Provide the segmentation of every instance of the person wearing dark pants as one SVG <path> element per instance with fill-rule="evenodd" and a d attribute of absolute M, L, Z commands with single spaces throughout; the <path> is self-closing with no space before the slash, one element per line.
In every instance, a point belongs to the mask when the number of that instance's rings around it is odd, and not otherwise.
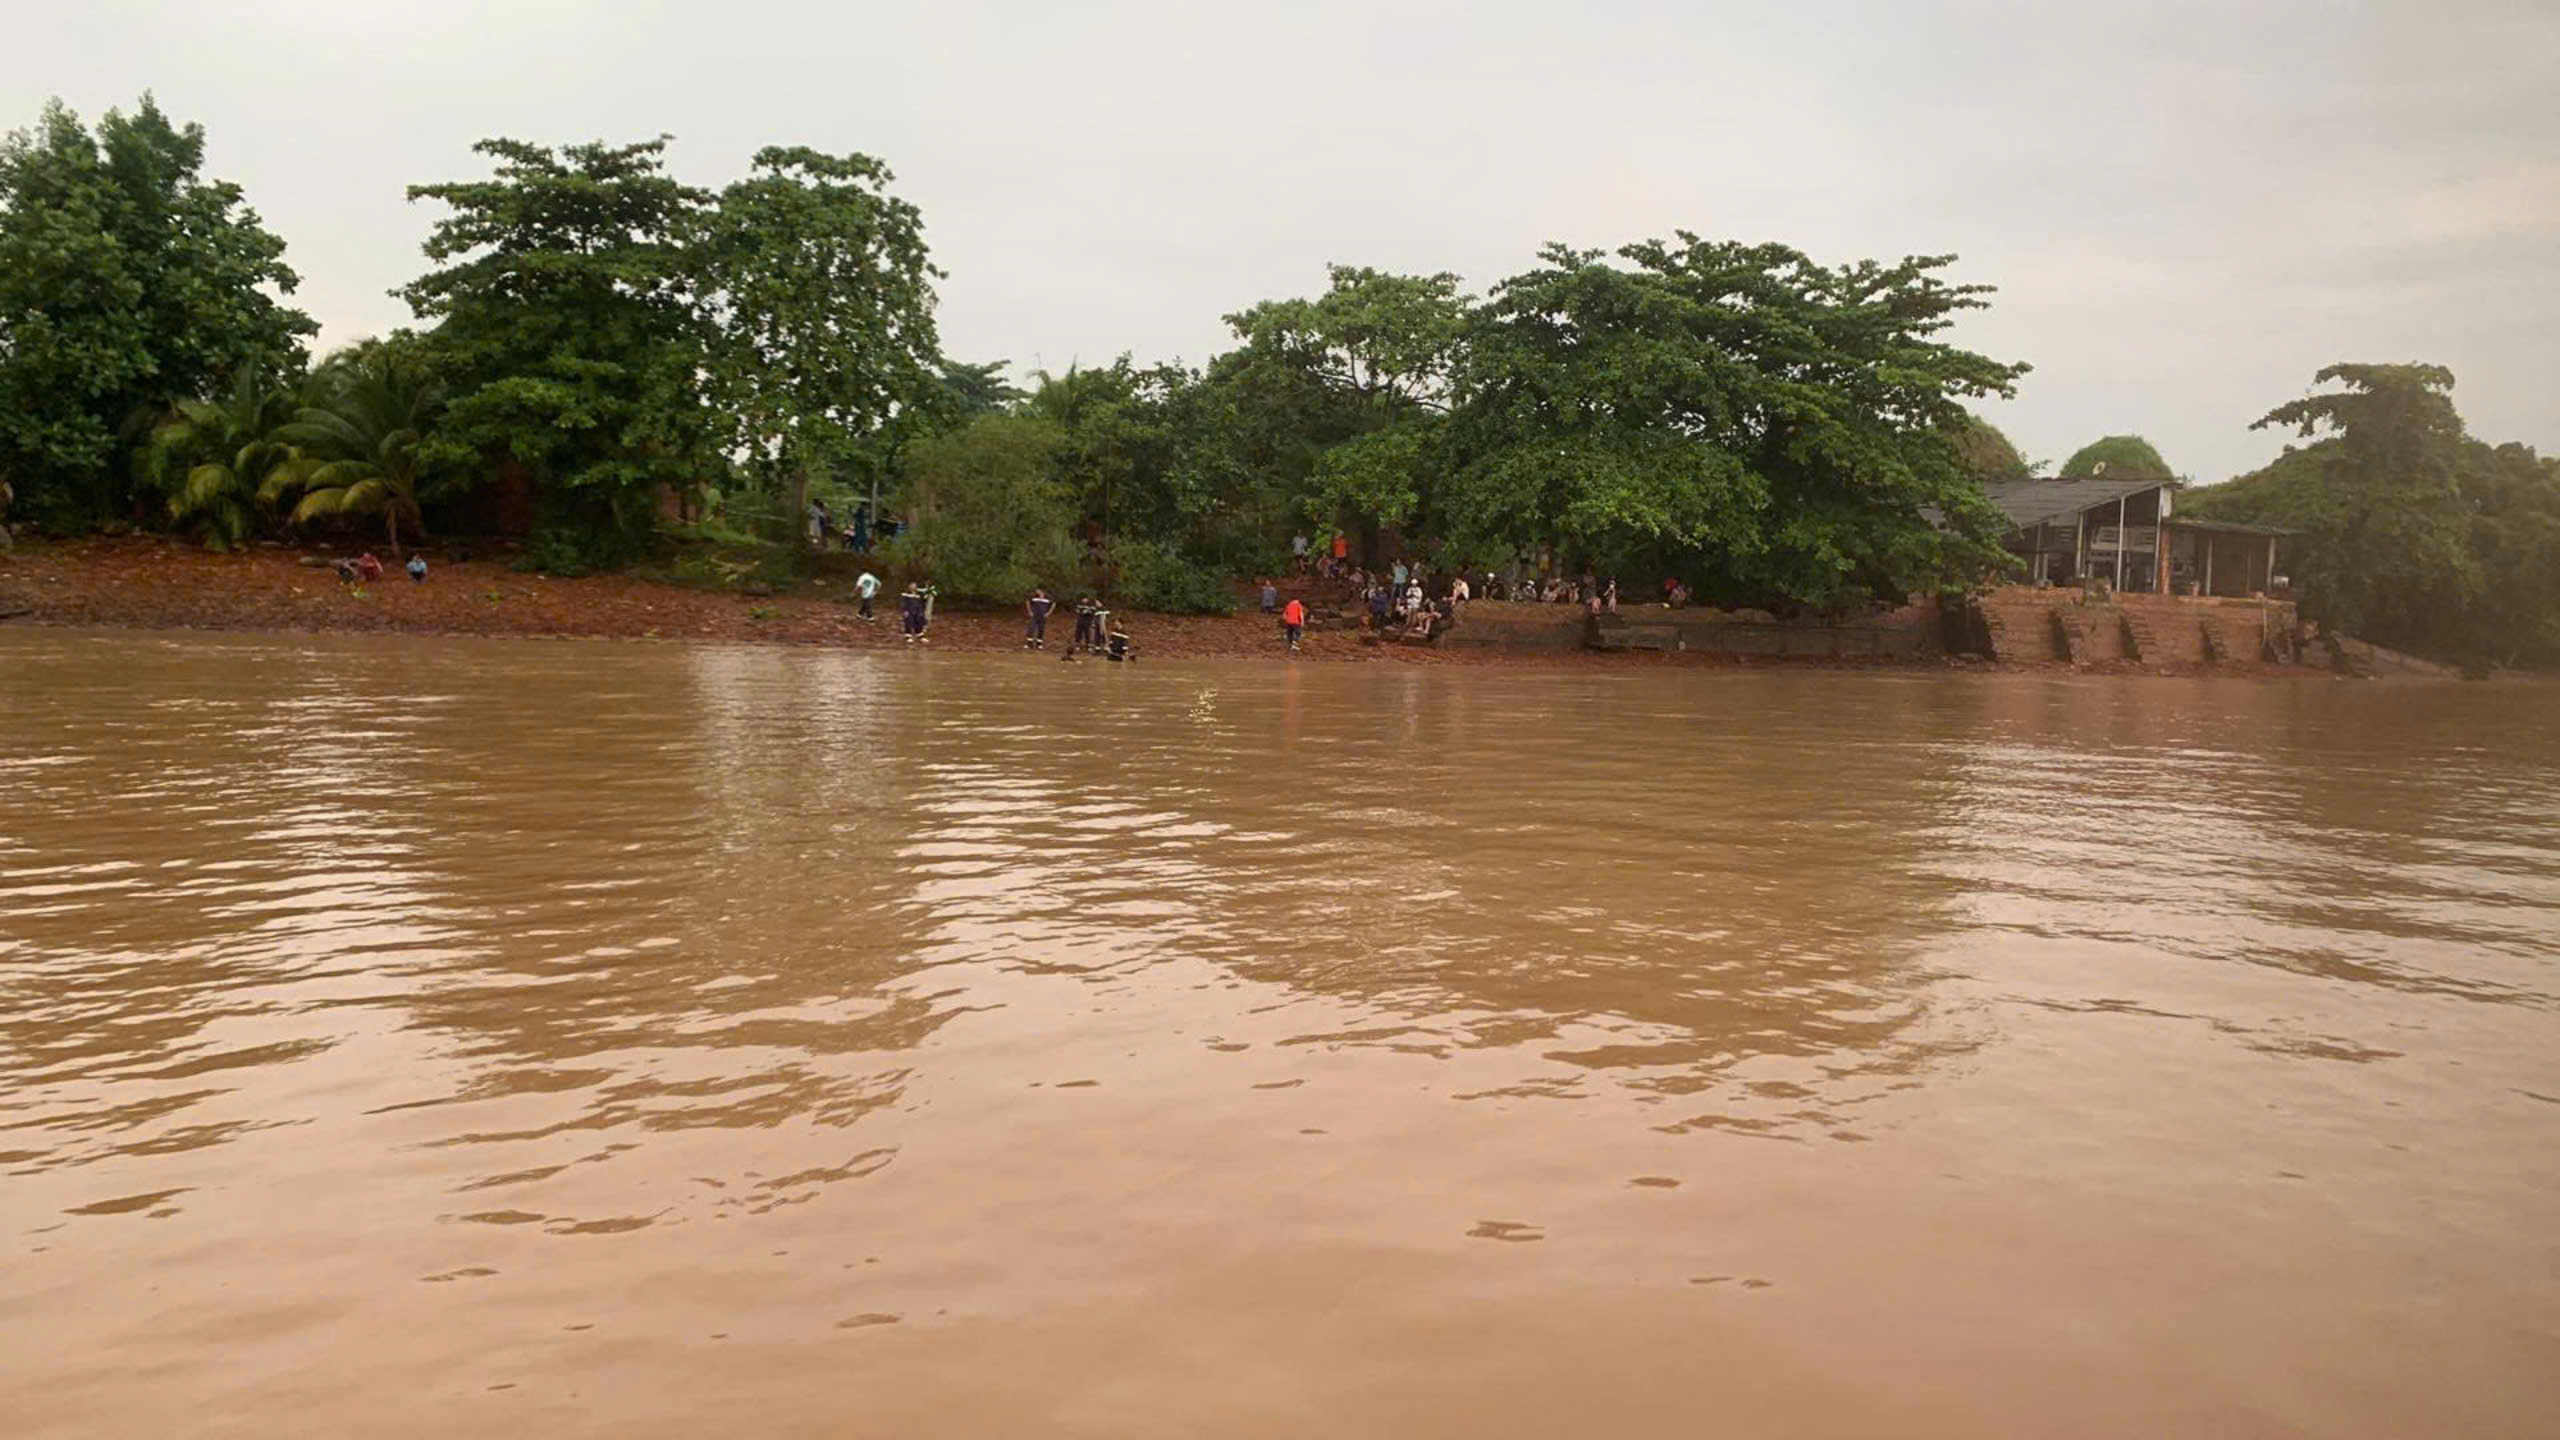
<path fill-rule="evenodd" d="M 1045 648 L 1045 624 L 1054 602 L 1041 587 L 1035 587 L 1025 605 L 1026 619 L 1025 648 L 1037 650 Z"/>
<path fill-rule="evenodd" d="M 925 633 L 928 620 L 928 615 L 925 597 L 914 582 L 910 582 L 899 596 L 904 643 L 912 645 L 926 639 Z"/>

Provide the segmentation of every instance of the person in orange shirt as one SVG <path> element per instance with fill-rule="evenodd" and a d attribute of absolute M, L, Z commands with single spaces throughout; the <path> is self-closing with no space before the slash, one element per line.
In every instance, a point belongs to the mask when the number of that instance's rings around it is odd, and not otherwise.
<path fill-rule="evenodd" d="M 1305 621 L 1305 607 L 1300 599 L 1292 597 L 1282 609 L 1281 616 L 1289 650 L 1293 654 L 1298 652 Z"/>
<path fill-rule="evenodd" d="M 1337 562 L 1347 560 L 1348 544 L 1347 537 L 1344 533 L 1337 531 L 1332 540 L 1331 549 L 1334 558 Z"/>

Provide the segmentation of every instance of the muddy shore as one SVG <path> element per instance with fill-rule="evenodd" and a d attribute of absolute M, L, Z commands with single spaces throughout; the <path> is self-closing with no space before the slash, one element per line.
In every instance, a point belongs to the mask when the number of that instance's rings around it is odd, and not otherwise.
<path fill-rule="evenodd" d="M 563 578 L 515 571 L 505 558 L 438 559 L 424 584 L 393 571 L 369 585 L 343 585 L 328 568 L 303 563 L 317 551 L 265 546 L 219 554 L 158 536 L 21 544 L 0 556 L 0 621 L 12 624 L 171 630 L 391 633 L 686 640 L 807 645 L 849 649 L 902 649 L 893 594 L 882 594 L 872 623 L 859 620 L 850 585 L 840 577 L 811 581 L 786 595 L 756 596 L 618 574 Z M 1356 628 L 1319 625 L 1305 637 L 1301 660 L 1408 664 L 1731 668 L 1752 663 L 1839 667 L 1840 662 L 1752 661 L 1706 654 L 1529 652 L 1369 643 Z M 1247 603 L 1234 617 L 1124 614 L 1122 620 L 1146 660 L 1286 658 L 1276 626 Z M 1020 652 L 1023 624 L 1018 612 L 937 610 L 929 643 L 942 652 Z M 2071 667 L 1997 665 L 1962 657 L 1856 665 L 1860 668 L 2064 670 Z M 2305 675 L 2323 672 L 2268 666 L 2220 666 L 2212 674 Z M 1053 652 L 1072 632 L 1072 616 L 1061 612 L 1050 625 Z M 2125 673 L 2184 673 L 2184 667 L 2101 666 Z"/>

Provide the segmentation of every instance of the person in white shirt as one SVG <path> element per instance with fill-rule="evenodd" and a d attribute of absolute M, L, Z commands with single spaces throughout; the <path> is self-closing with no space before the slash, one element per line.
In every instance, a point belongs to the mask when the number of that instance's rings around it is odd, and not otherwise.
<path fill-rule="evenodd" d="M 1472 593 L 1466 578 L 1462 574 L 1453 582 L 1451 596 L 1452 604 L 1462 604 L 1472 599 Z"/>
<path fill-rule="evenodd" d="M 879 591 L 881 583 L 875 575 L 865 570 L 856 581 L 856 589 L 859 601 L 858 618 L 865 622 L 873 622 L 875 618 L 873 611 L 873 601 Z"/>

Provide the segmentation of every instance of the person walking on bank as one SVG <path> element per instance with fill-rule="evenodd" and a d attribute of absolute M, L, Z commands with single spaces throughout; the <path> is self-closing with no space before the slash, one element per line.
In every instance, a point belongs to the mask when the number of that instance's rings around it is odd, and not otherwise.
<path fill-rule="evenodd" d="M 865 623 L 874 623 L 876 619 L 873 610 L 873 604 L 881 583 L 875 575 L 865 569 L 859 576 L 855 584 L 858 600 L 858 618 Z"/>
<path fill-rule="evenodd" d="M 903 637 L 906 644 L 912 645 L 925 638 L 925 630 L 929 619 L 926 599 L 915 582 L 909 581 L 899 596 Z"/>
<path fill-rule="evenodd" d="M 1281 621 L 1285 632 L 1288 650 L 1293 655 L 1299 652 L 1306 616 L 1304 604 L 1299 598 L 1291 597 L 1281 611 Z"/>
<path fill-rule="evenodd" d="M 1045 624 L 1054 602 L 1041 587 L 1035 587 L 1025 605 L 1026 621 L 1025 648 L 1037 650 L 1045 649 Z"/>

